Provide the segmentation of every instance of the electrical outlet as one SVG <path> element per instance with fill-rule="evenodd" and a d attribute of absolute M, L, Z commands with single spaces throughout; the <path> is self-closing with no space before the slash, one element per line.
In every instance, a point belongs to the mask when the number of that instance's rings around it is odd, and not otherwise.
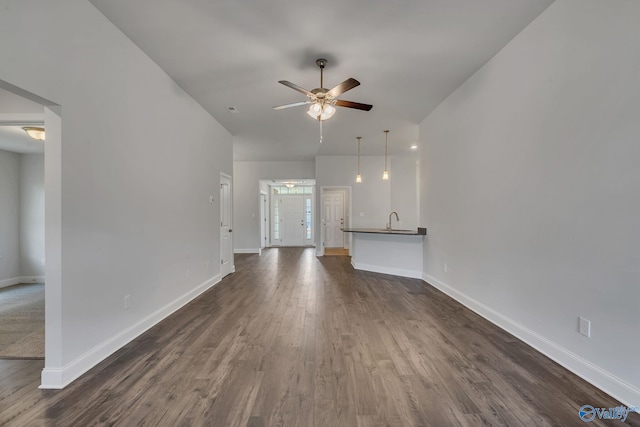
<path fill-rule="evenodd" d="M 579 322 L 579 327 L 578 329 L 579 333 L 587 337 L 590 337 L 591 333 L 591 324 L 590 320 L 581 317 L 578 318 Z"/>
<path fill-rule="evenodd" d="M 448 271 L 448 267 L 447 263 L 443 263 L 443 269 L 446 274 Z"/>
<path fill-rule="evenodd" d="M 124 296 L 124 300 L 123 304 L 124 310 L 126 310 L 130 308 L 131 300 L 131 296 L 128 294 Z"/>

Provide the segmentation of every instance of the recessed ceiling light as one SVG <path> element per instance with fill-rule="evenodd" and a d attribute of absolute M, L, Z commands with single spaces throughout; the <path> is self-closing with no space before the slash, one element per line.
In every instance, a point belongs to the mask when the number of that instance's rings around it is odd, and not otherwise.
<path fill-rule="evenodd" d="M 414 145 L 413 143 L 410 147 L 412 150 L 416 150 L 418 147 L 418 145 L 414 143 Z"/>
<path fill-rule="evenodd" d="M 229 112 L 234 113 L 239 113 L 238 109 L 236 107 L 232 106 L 227 106 L 226 108 Z"/>

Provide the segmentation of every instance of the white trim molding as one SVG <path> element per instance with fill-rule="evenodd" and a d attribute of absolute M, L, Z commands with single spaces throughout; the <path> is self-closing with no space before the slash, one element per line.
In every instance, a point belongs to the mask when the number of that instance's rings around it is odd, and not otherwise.
<path fill-rule="evenodd" d="M 0 288 L 2 288 L 12 286 L 20 283 L 20 277 L 12 277 L 14 278 L 9 278 L 1 280 L 0 281 Z"/>
<path fill-rule="evenodd" d="M 0 280 L 0 288 L 8 287 L 19 284 L 36 283 L 45 283 L 45 276 L 20 276 L 18 277 L 9 278 Z"/>
<path fill-rule="evenodd" d="M 19 278 L 20 280 L 19 284 L 20 283 L 26 284 L 31 283 L 45 283 L 45 276 L 23 276 Z"/>
<path fill-rule="evenodd" d="M 374 265 L 361 263 L 356 263 L 353 259 L 351 263 L 353 268 L 357 270 L 362 270 L 372 272 L 392 275 L 410 278 L 422 279 L 422 272 L 415 270 L 403 269 L 391 267 Z"/>
<path fill-rule="evenodd" d="M 234 253 L 241 254 L 261 254 L 261 249 L 259 248 L 236 248 L 235 250 L 234 248 Z"/>
<path fill-rule="evenodd" d="M 220 275 L 218 274 L 195 288 L 151 314 L 137 323 L 113 336 L 80 356 L 71 362 L 62 367 L 45 367 L 41 373 L 41 382 L 40 389 L 62 389 L 128 343 L 136 338 L 154 326 L 221 281 Z"/>
<path fill-rule="evenodd" d="M 636 407 L 640 401 L 640 389 L 594 364 L 554 342 L 492 309 L 430 275 L 424 273 L 421 278 L 426 282 L 497 326 L 513 335 L 562 366 L 629 407 Z"/>

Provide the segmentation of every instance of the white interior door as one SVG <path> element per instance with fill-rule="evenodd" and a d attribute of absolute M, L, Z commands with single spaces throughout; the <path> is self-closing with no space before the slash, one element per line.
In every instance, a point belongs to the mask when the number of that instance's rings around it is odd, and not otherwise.
<path fill-rule="evenodd" d="M 340 229 L 344 226 L 345 216 L 345 192 L 341 190 L 337 191 L 328 190 L 324 192 L 323 201 L 323 210 L 324 246 L 331 248 L 344 248 L 344 233 Z"/>
<path fill-rule="evenodd" d="M 233 259 L 232 228 L 231 220 L 232 216 L 231 197 L 231 178 L 225 175 L 221 175 L 220 184 L 220 208 L 221 228 L 220 232 L 221 246 L 220 258 L 221 256 L 221 277 L 224 277 L 233 271 Z"/>
<path fill-rule="evenodd" d="M 286 246 L 303 246 L 305 233 L 305 216 L 303 195 L 293 195 L 291 196 L 281 197 L 279 201 L 281 245 Z"/>
<path fill-rule="evenodd" d="M 268 224 L 267 211 L 268 213 L 267 204 L 267 198 L 265 194 L 260 194 L 260 211 L 261 233 L 261 237 L 260 248 L 264 248 L 268 246 L 267 238 L 268 234 L 267 232 L 268 228 Z"/>

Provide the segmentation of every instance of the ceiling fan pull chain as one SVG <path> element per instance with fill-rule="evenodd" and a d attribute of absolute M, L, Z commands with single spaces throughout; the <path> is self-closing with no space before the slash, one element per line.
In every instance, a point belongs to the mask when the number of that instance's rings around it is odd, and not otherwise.
<path fill-rule="evenodd" d="M 323 141 L 323 122 L 320 118 L 320 116 L 318 116 L 318 120 L 320 124 L 320 141 L 318 142 L 322 143 Z"/>

